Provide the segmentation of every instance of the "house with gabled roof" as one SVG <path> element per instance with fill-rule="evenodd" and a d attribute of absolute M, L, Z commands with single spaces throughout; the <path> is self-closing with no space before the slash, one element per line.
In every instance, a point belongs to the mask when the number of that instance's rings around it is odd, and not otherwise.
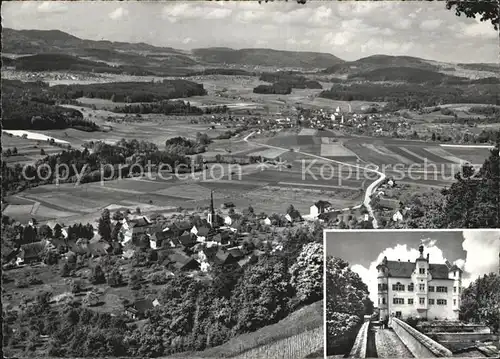
<path fill-rule="evenodd" d="M 41 241 L 35 242 L 21 245 L 19 252 L 17 256 L 16 264 L 20 265 L 21 264 L 28 264 L 38 262 L 42 260 L 41 256 L 42 252 L 46 249 L 49 243 L 46 239 Z"/>
<path fill-rule="evenodd" d="M 154 302 L 148 299 L 141 299 L 134 302 L 124 306 L 124 313 L 133 319 L 144 319 L 146 316 L 148 311 L 154 309 L 155 306 Z"/>
<path fill-rule="evenodd" d="M 241 215 L 234 213 L 236 214 L 231 214 L 224 217 L 224 224 L 228 226 L 230 226 L 241 218 Z"/>
<path fill-rule="evenodd" d="M 186 231 L 180 235 L 177 239 L 179 245 L 185 248 L 189 248 L 193 247 L 196 243 L 196 237 L 191 233 L 187 231 Z"/>
<path fill-rule="evenodd" d="M 316 218 L 319 214 L 327 212 L 327 210 L 331 207 L 331 203 L 327 202 L 328 201 L 319 200 L 310 207 L 310 216 Z"/>
<path fill-rule="evenodd" d="M 302 221 L 303 220 L 301 215 L 300 214 L 297 210 L 295 210 L 288 213 L 284 216 L 286 220 L 291 223 L 298 222 Z"/>
<path fill-rule="evenodd" d="M 193 226 L 190 232 L 191 233 L 195 236 L 198 242 L 205 242 L 207 239 L 211 230 L 210 226 L 202 225 L 195 226 L 197 225 Z"/>
<path fill-rule="evenodd" d="M 176 221 L 169 225 L 169 230 L 171 230 L 175 236 L 177 236 L 181 235 L 186 231 L 190 231 L 192 227 L 191 223 L 187 221 Z"/>
<path fill-rule="evenodd" d="M 261 219 L 261 224 L 265 225 L 270 226 L 272 223 L 271 219 L 267 216 L 265 218 Z"/>
<path fill-rule="evenodd" d="M 172 232 L 167 230 L 168 231 L 157 231 L 151 234 L 150 237 L 150 247 L 153 249 L 157 249 L 163 247 L 161 246 L 166 246 L 175 247 L 175 246 L 172 241 L 172 239 L 174 236 Z"/>
<path fill-rule="evenodd" d="M 175 251 L 167 255 L 169 260 L 170 260 L 171 264 L 174 269 L 183 271 L 200 270 L 200 263 L 193 258 L 187 255 L 181 251 Z"/>

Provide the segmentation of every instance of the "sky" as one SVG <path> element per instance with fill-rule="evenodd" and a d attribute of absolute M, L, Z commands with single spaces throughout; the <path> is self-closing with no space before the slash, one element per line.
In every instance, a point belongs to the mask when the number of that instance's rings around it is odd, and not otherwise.
<path fill-rule="evenodd" d="M 490 23 L 455 15 L 454 11 L 446 10 L 444 2 L 410 1 L 382 1 L 330 2 L 309 0 L 305 5 L 281 1 L 260 4 L 256 1 L 235 2 L 215 1 L 129 2 L 101 1 L 70 2 L 58 1 L 24 1 L 4 2 L 2 8 L 2 26 L 16 29 L 57 29 L 85 39 L 136 42 L 146 42 L 154 45 L 186 49 L 217 46 L 236 48 L 268 48 L 298 51 L 328 52 L 349 61 L 376 54 L 397 55 L 406 55 L 447 62 L 486 62 L 499 63 L 499 36 Z"/>
<path fill-rule="evenodd" d="M 345 232 L 328 232 L 325 239 L 327 255 L 335 256 L 348 261 L 353 271 L 359 274 L 362 280 L 368 285 L 371 300 L 377 304 L 377 272 L 376 267 L 386 255 L 389 260 L 414 261 L 419 255 L 418 248 L 422 242 L 425 248 L 424 255 L 430 254 L 430 263 L 444 264 L 446 260 L 457 265 L 464 270 L 463 279 L 463 285 L 467 286 L 471 281 L 482 275 L 493 272 L 498 273 L 499 267 L 500 237 L 500 230 L 430 231 L 380 231 L 358 232 L 353 231 Z"/>

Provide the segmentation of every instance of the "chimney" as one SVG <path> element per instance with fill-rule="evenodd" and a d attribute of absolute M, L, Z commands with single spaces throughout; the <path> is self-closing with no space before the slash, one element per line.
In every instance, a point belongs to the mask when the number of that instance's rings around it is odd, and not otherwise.
<path fill-rule="evenodd" d="M 449 270 L 452 266 L 451 263 L 447 260 L 446 259 L 445 263 Z"/>

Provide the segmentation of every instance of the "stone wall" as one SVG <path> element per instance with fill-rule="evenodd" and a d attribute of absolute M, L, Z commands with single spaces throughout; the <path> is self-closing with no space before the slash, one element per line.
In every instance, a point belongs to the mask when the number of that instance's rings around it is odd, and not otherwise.
<path fill-rule="evenodd" d="M 453 356 L 452 352 L 430 338 L 410 326 L 404 322 L 396 318 L 392 318 L 392 322 L 391 326 L 394 331 L 411 352 L 415 358 L 449 357 Z"/>
<path fill-rule="evenodd" d="M 349 358 L 357 358 L 361 359 L 366 358 L 366 352 L 368 337 L 368 332 L 370 324 L 370 321 L 365 321 L 361 327 L 358 333 L 354 344 L 349 354 Z"/>
<path fill-rule="evenodd" d="M 434 337 L 440 342 L 444 341 L 457 342 L 469 342 L 482 341 L 491 340 L 493 341 L 499 339 L 495 335 L 487 333 L 433 333 L 433 339 Z"/>

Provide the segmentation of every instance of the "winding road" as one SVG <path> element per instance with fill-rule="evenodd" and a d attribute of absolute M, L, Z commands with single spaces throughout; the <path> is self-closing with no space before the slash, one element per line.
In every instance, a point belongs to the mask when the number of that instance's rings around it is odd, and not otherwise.
<path fill-rule="evenodd" d="M 380 177 L 370 184 L 365 191 L 364 200 L 362 204 L 352 207 L 352 209 L 360 208 L 363 204 L 367 209 L 369 214 L 373 219 L 372 224 L 374 229 L 378 229 L 378 223 L 375 217 L 373 209 L 370 204 L 371 198 L 370 198 L 379 184 L 386 179 L 385 174 L 377 170 L 343 162 L 331 159 L 321 156 L 304 152 L 298 151 L 294 152 L 307 156 L 338 164 L 344 166 L 355 168 L 368 172 L 375 173 Z M 243 138 L 243 142 L 244 141 L 248 143 L 270 148 L 278 149 L 288 151 L 289 149 L 287 148 L 275 146 L 253 141 L 249 141 L 249 138 L 255 134 L 255 130 Z"/>

